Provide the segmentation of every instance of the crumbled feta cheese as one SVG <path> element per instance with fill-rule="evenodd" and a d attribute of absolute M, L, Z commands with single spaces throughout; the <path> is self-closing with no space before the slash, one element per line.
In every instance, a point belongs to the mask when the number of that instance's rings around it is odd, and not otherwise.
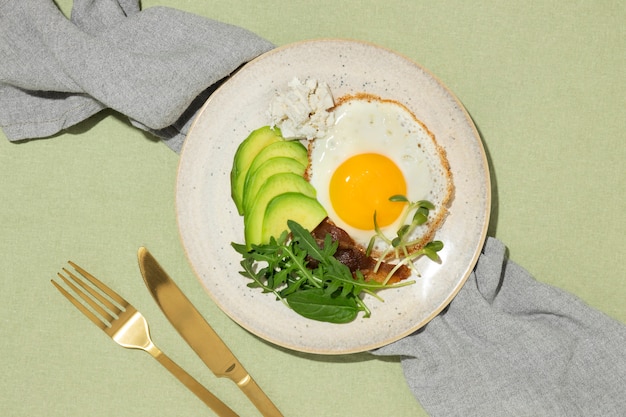
<path fill-rule="evenodd" d="M 288 85 L 288 89 L 284 91 L 278 91 L 270 103 L 269 114 L 272 126 L 278 126 L 286 139 L 312 139 L 325 136 L 327 127 L 334 123 L 334 115 L 327 111 L 335 105 L 329 86 L 325 83 L 312 79 L 307 79 L 304 83 L 295 77 Z"/>

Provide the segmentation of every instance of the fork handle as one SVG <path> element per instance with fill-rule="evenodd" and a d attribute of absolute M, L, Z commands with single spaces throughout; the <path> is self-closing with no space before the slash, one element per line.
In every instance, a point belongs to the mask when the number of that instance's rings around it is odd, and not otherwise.
<path fill-rule="evenodd" d="M 153 345 L 145 350 L 152 355 L 155 359 L 169 371 L 182 383 L 210 408 L 220 417 L 239 417 L 236 413 L 213 394 L 202 385 L 193 377 L 161 351 Z"/>

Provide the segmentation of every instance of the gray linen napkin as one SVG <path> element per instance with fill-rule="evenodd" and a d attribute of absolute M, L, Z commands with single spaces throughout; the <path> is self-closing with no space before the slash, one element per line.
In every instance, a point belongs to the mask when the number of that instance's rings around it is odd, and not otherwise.
<path fill-rule="evenodd" d="M 172 149 L 179 151 L 194 114 L 217 84 L 244 63 L 274 47 L 271 43 L 244 29 L 166 7 L 153 7 L 140 11 L 139 0 L 75 0 L 70 21 L 61 12 L 52 0 L 34 0 L 22 1 L 0 0 L 0 126 L 11 141 L 50 136 L 89 117 L 106 108 L 111 108 L 129 117 L 133 124 L 165 140 Z"/>
<path fill-rule="evenodd" d="M 0 125 L 10 140 L 50 136 L 108 107 L 128 116 L 133 124 L 165 139 L 171 148 L 178 151 L 194 113 L 217 84 L 243 63 L 272 48 L 271 44 L 245 30 L 171 9 L 154 7 L 140 12 L 138 0 L 75 0 L 71 21 L 62 15 L 51 0 L 0 1 Z M 626 416 L 626 327 L 589 307 L 572 295 L 534 280 L 526 271 L 507 259 L 504 244 L 490 237 L 471 277 L 448 308 L 417 333 L 371 353 L 378 355 L 400 355 L 408 384 L 416 397 L 432 416 Z"/>
<path fill-rule="evenodd" d="M 474 272 L 446 310 L 413 335 L 372 352 L 376 355 L 400 356 L 406 379 L 416 398 L 433 417 L 476 416 L 551 416 L 626 416 L 626 326 L 590 307 L 571 294 L 537 281 L 525 270 L 507 258 L 505 246 L 498 240 L 488 237 Z"/>

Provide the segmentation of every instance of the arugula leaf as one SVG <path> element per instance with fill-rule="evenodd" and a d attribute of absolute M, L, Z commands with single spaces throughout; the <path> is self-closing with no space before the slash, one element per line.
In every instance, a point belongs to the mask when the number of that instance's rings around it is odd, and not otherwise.
<path fill-rule="evenodd" d="M 305 250 L 310 257 L 318 261 L 323 262 L 327 257 L 321 249 L 311 234 L 305 229 L 296 222 L 292 220 L 288 220 L 287 224 L 292 233 L 292 238 L 294 241 L 299 243 L 301 248 Z"/>

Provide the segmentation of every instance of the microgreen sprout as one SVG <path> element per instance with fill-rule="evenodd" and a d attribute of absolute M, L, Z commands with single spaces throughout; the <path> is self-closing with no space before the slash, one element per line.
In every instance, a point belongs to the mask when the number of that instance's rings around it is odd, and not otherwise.
<path fill-rule="evenodd" d="M 438 253 L 443 247 L 442 241 L 430 241 L 419 250 L 410 254 L 409 249 L 414 246 L 423 243 L 421 237 L 411 240 L 414 230 L 428 221 L 429 212 L 436 208 L 433 204 L 426 200 L 421 200 L 414 202 L 410 202 L 404 195 L 392 195 L 388 201 L 402 203 L 407 205 L 401 216 L 399 224 L 401 224 L 394 237 L 390 238 L 383 233 L 377 222 L 376 211 L 373 216 L 375 234 L 370 240 L 366 253 L 370 256 L 377 240 L 383 241 L 387 247 L 378 257 L 378 261 L 374 269 L 376 272 L 385 259 L 389 259 L 390 255 L 397 260 L 397 264 L 388 274 L 383 283 L 387 283 L 396 271 L 404 264 L 414 270 L 413 261 L 424 255 L 436 262 L 440 260 Z M 406 221 L 412 215 L 410 223 Z"/>

